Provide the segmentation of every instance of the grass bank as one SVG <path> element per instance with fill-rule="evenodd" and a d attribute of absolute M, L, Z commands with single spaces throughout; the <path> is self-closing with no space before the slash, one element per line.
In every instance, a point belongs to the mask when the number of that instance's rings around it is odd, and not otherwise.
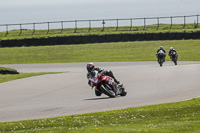
<path fill-rule="evenodd" d="M 131 33 L 149 33 L 168 32 L 193 32 L 200 31 L 200 27 L 193 24 L 186 24 L 185 26 L 182 24 L 174 24 L 173 23 L 172 28 L 170 24 L 160 24 L 159 27 L 155 24 L 156 25 L 147 25 L 146 27 L 142 26 L 132 26 L 134 27 L 126 26 L 122 26 L 117 28 L 115 27 L 105 27 L 104 31 L 102 27 L 92 28 L 90 30 L 87 28 L 80 28 L 76 29 L 72 28 L 67 28 L 62 30 L 60 29 L 50 29 L 49 31 L 47 30 L 34 30 L 30 29 L 14 30 L 8 31 L 8 35 L 7 32 L 0 32 L 0 40 L 14 39 L 33 38 L 48 37 L 63 36 L 80 35 L 84 35 L 99 34 L 97 35 L 112 34 Z"/>
<path fill-rule="evenodd" d="M 73 45 L 40 46 L 36 47 L 24 47 L 4 48 L 0 48 L 0 64 L 20 64 L 43 63 L 61 63 L 82 62 L 109 62 L 132 61 L 155 61 L 156 59 L 155 53 L 162 44 L 168 53 L 170 47 L 174 47 L 178 51 L 179 55 L 179 61 L 200 61 L 200 40 L 172 40 L 170 41 L 146 41 L 128 42 L 106 43 L 87 44 Z M 167 56 L 166 60 L 170 60 L 168 56 Z"/>
<path fill-rule="evenodd" d="M 54 133 L 61 132 L 76 133 L 74 132 L 89 133 L 87 132 L 93 133 L 93 132 L 97 133 L 122 132 L 143 132 L 154 133 L 169 132 L 180 133 L 187 132 L 185 133 L 196 132 L 200 132 L 200 98 L 196 98 L 198 99 L 193 99 L 188 101 L 172 103 L 163 104 L 132 108 L 130 108 L 119 110 L 104 112 L 93 113 L 87 114 L 67 116 L 55 118 L 51 118 L 34 120 L 30 120 L 14 122 L 4 123 L 0 123 L 0 132 L 30 132 L 28 133 L 35 132 L 49 132 Z"/>
<path fill-rule="evenodd" d="M 39 72 L 37 73 L 27 73 L 13 74 L 15 75 L 11 74 L 5 74 L 7 75 L 0 74 L 0 83 L 1 83 L 13 80 L 24 78 L 35 76 L 43 75 L 48 74 L 56 74 L 56 72 Z"/>
<path fill-rule="evenodd" d="M 19 74 L 19 72 L 17 72 L 17 70 L 9 68 L 1 67 L 0 68 L 0 74 Z"/>

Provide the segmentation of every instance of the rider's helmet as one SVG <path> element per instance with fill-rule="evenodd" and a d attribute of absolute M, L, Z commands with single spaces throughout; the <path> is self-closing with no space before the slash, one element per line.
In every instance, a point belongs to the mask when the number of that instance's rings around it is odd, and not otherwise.
<path fill-rule="evenodd" d="M 89 72 L 93 71 L 95 67 L 93 63 L 88 63 L 86 66 L 88 72 Z"/>
<path fill-rule="evenodd" d="M 163 46 L 160 46 L 160 49 L 163 49 Z"/>
<path fill-rule="evenodd" d="M 170 47 L 170 50 L 173 50 L 173 47 Z"/>

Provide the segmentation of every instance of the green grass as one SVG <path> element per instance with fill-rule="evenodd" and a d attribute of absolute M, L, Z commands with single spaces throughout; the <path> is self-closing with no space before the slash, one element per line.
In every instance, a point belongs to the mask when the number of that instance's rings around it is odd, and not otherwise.
<path fill-rule="evenodd" d="M 87 28 L 78 28 L 75 33 L 75 29 L 73 28 L 64 29 L 61 33 L 61 29 L 50 29 L 49 32 L 46 30 L 36 30 L 35 32 L 31 29 L 25 29 L 20 32 L 20 30 L 16 30 L 8 31 L 9 35 L 5 32 L 0 32 L 0 40 L 15 39 L 31 38 L 46 37 L 64 36 L 77 35 L 85 35 L 96 34 L 100 35 L 107 34 L 112 34 L 131 33 L 148 33 L 167 32 L 189 32 L 194 31 L 192 32 L 199 31 L 200 31 L 200 27 L 198 26 L 197 25 L 194 29 L 194 24 L 187 24 L 186 23 L 185 28 L 183 24 L 175 24 L 171 26 L 172 25 L 166 24 L 160 24 L 158 28 L 158 25 L 147 25 L 144 29 L 144 26 L 133 26 L 131 29 L 130 26 L 124 26 L 118 27 L 118 29 L 115 28 L 117 27 L 105 27 L 104 31 L 101 30 L 103 29 L 102 27 L 92 28 L 89 32 L 89 29 Z"/>
<path fill-rule="evenodd" d="M 55 118 L 50 118 L 34 120 L 19 121 L 17 122 L 0 123 L 0 131 L 3 132 L 35 132 L 48 132 L 55 133 L 59 132 L 78 133 L 103 133 L 101 132 L 107 133 L 114 132 L 112 133 L 120 132 L 118 133 L 125 132 L 139 132 L 158 133 L 162 132 L 179 133 L 187 132 L 185 133 L 191 133 L 195 132 L 196 133 L 200 132 L 200 98 L 196 98 L 198 99 L 193 99 L 188 101 L 172 103 L 163 104 L 155 105 L 140 107 L 130 108 L 119 110 L 93 113 L 77 115 L 59 117 Z"/>
<path fill-rule="evenodd" d="M 14 69 L 10 68 L 0 67 L 0 70 L 4 70 L 13 71 L 17 71 Z"/>
<path fill-rule="evenodd" d="M 5 74 L 7 75 L 0 74 L 0 83 L 1 83 L 13 80 L 24 78 L 35 76 L 43 75 L 48 74 L 56 74 L 56 72 L 39 72 L 37 73 L 27 73 L 13 74 Z"/>
<path fill-rule="evenodd" d="M 156 59 L 155 53 L 162 44 L 168 53 L 170 47 L 174 47 L 178 51 L 179 55 L 179 61 L 200 61 L 200 40 L 173 40 L 171 41 L 143 41 L 129 42 L 107 43 L 90 44 L 70 45 L 44 46 L 32 47 L 24 47 L 4 48 L 0 48 L 0 64 L 15 64 L 48 63 L 60 63 L 81 62 L 103 62 L 138 61 L 155 61 Z M 168 56 L 167 56 L 166 60 L 170 60 Z"/>
<path fill-rule="evenodd" d="M 0 123 L 0 132 L 57 132 L 82 132 L 80 133 L 97 132 L 101 133 L 104 132 L 146 132 L 150 133 L 163 132 L 174 132 L 178 133 L 189 132 L 200 132 L 200 98 L 189 100 L 189 101 L 156 105 L 133 108 L 129 108 L 121 110 L 86 114 L 78 115 L 66 116 L 55 118 L 50 118 L 35 120 L 20 121 L 16 122 Z M 155 54 L 160 45 L 163 45 L 167 52 L 172 45 L 179 53 L 179 60 L 184 61 L 200 61 L 200 40 L 175 40 L 171 41 L 152 41 L 130 42 L 108 43 L 94 44 L 72 45 L 53 46 L 31 47 L 0 48 L 0 64 L 48 63 L 86 62 L 103 62 L 126 61 L 151 61 L 156 60 Z M 13 76 L 19 76 L 26 77 L 30 74 L 24 73 L 18 75 L 0 75 L 1 80 L 3 76 L 10 78 Z M 166 60 L 169 60 L 168 55 Z M 33 76 L 33 73 L 29 75 Z"/>

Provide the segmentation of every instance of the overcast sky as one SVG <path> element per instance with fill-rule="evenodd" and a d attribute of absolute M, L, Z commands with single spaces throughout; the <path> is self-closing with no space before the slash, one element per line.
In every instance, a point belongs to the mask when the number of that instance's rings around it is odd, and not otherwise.
<path fill-rule="evenodd" d="M 31 6 L 39 4 L 46 5 L 59 5 L 64 3 L 67 4 L 90 4 L 107 3 L 123 3 L 127 2 L 130 3 L 143 2 L 141 3 L 150 2 L 163 2 L 174 1 L 191 2 L 197 2 L 200 0 L 0 0 L 1 3 L 0 6 L 26 6 L 24 5 L 29 6 L 27 5 Z"/>
<path fill-rule="evenodd" d="M 64 3 L 67 4 L 82 4 L 86 3 L 84 4 L 95 3 L 100 3 L 109 2 L 107 3 L 114 2 L 120 2 L 129 1 L 129 2 L 133 0 L 0 0 L 1 3 L 0 6 L 23 6 L 40 4 L 45 5 L 59 5 Z M 137 0 L 136 0 L 134 1 L 139 1 Z M 142 1 L 147 1 L 145 0 L 144 0 Z"/>
<path fill-rule="evenodd" d="M 0 0 L 0 14 L 1 18 L 0 24 L 9 23 L 13 23 L 45 21 L 71 20 L 84 19 L 89 19 L 110 18 L 126 18 L 149 17 L 171 16 L 182 15 L 189 15 L 200 14 L 200 0 Z"/>

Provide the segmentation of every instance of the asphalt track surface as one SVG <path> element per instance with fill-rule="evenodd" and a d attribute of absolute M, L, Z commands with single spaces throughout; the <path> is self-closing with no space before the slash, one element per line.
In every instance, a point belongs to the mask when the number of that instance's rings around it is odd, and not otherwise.
<path fill-rule="evenodd" d="M 176 66 L 171 62 L 165 62 L 163 68 L 156 62 L 114 62 L 112 63 L 95 63 L 96 65 L 106 69 L 112 70 L 115 76 L 119 80 L 123 83 L 127 90 L 128 94 L 124 97 L 108 98 L 105 94 L 100 97 L 96 97 L 93 90 L 89 87 L 87 83 L 85 63 L 68 63 L 46 64 L 3 65 L 0 66 L 14 68 L 21 72 L 65 72 L 67 73 L 52 74 L 32 77 L 1 83 L 0 84 L 0 122 L 5 122 L 53 117 L 94 112 L 113 110 L 126 108 L 156 104 L 174 102 L 186 100 L 200 96 L 200 62 L 181 62 Z"/>

